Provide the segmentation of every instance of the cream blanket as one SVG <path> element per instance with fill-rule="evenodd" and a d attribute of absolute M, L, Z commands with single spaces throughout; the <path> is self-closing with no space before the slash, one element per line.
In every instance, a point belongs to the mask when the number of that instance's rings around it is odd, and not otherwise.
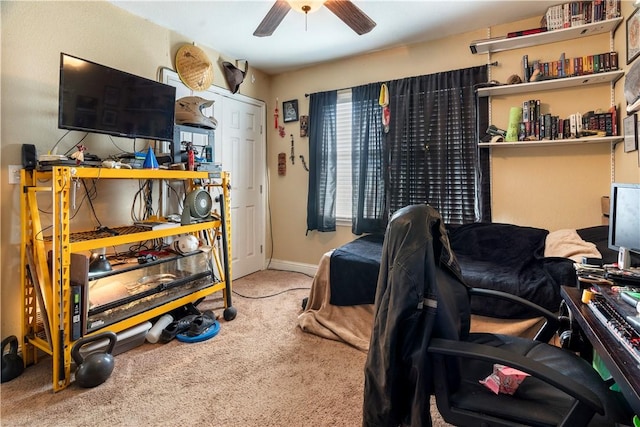
<path fill-rule="evenodd" d="M 329 272 L 331 251 L 323 255 L 314 278 L 306 307 L 298 318 L 299 325 L 303 331 L 317 335 L 321 337 L 347 343 L 364 352 L 368 351 L 374 316 L 374 304 L 350 306 L 335 306 L 330 304 L 330 297 Z M 517 320 L 503 319 L 472 315 L 471 332 L 490 332 L 503 334 L 516 335 L 532 338 L 543 322 L 542 318 L 536 318 Z"/>
<path fill-rule="evenodd" d="M 547 236 L 545 242 L 545 248 L 544 257 L 564 257 L 569 258 L 578 263 L 582 263 L 582 257 L 601 258 L 602 256 L 594 243 L 588 242 L 581 238 L 575 229 L 563 229 L 551 232 Z"/>

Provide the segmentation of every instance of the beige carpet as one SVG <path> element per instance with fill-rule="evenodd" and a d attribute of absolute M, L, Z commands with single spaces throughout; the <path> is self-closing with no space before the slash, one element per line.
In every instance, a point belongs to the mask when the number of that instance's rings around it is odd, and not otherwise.
<path fill-rule="evenodd" d="M 45 359 L 36 365 L 29 367 L 15 380 L 2 384 L 0 390 L 2 426 L 241 426 L 361 426 L 361 419 L 365 353 L 345 344 L 303 332 L 297 325 L 303 297 L 308 295 L 313 278 L 297 273 L 269 270 L 250 275 L 234 282 L 233 304 L 238 310 L 237 318 L 229 323 L 222 320 L 220 334 L 202 343 L 186 344 L 175 340 L 167 344 L 147 344 L 116 356 L 114 372 L 104 384 L 92 389 L 82 389 L 73 383 L 66 389 L 57 393 L 52 392 L 50 359 Z M 203 309 L 211 308 L 221 316 L 222 300 L 218 297 L 203 301 L 198 308 Z M 445 425 L 433 409 L 435 426 Z"/>

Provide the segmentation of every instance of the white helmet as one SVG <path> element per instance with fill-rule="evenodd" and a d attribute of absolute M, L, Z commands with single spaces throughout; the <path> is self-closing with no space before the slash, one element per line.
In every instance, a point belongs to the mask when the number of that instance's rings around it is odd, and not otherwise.
<path fill-rule="evenodd" d="M 175 103 L 175 123 L 181 125 L 186 125 L 211 129 L 216 129 L 217 125 L 217 120 L 213 117 L 204 116 L 203 109 L 212 106 L 214 102 L 213 100 L 207 100 L 198 96 L 188 96 L 178 99 Z"/>
<path fill-rule="evenodd" d="M 172 245 L 172 249 L 176 252 L 180 254 L 187 254 L 193 252 L 197 250 L 199 246 L 199 240 L 193 235 L 190 234 L 181 236 L 175 240 Z"/>

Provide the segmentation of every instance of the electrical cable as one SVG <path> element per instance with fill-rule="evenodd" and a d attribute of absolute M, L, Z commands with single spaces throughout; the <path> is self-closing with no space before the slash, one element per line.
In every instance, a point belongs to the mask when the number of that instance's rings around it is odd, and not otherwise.
<path fill-rule="evenodd" d="M 274 297 L 287 292 L 299 290 L 309 290 L 312 288 L 308 287 L 293 287 L 295 288 L 291 288 L 275 293 L 276 294 L 271 294 L 260 296 L 250 296 L 241 294 L 233 289 L 233 294 L 234 294 L 240 297 L 248 299 L 264 299 Z"/>
<path fill-rule="evenodd" d="M 53 146 L 48 152 L 48 154 L 50 154 L 55 151 L 58 145 L 71 131 L 72 130 L 67 130 L 56 142 Z"/>
<path fill-rule="evenodd" d="M 269 186 L 270 178 L 268 166 L 264 169 L 266 170 L 266 183 L 265 181 L 266 191 L 267 203 L 268 217 L 270 236 L 270 247 L 271 247 L 269 259 L 267 264 L 266 269 L 269 269 L 273 258 L 274 246 L 273 225 L 271 212 L 270 197 L 270 190 Z"/>
<path fill-rule="evenodd" d="M 120 149 L 120 153 L 128 153 L 128 151 L 124 150 L 116 144 L 114 140 L 111 135 L 108 135 L 109 138 L 113 146 L 115 146 L 119 151 Z M 133 143 L 134 145 L 134 154 L 135 152 L 135 138 Z"/>
<path fill-rule="evenodd" d="M 64 156 L 65 156 L 69 155 L 72 151 L 74 149 L 80 144 L 88 137 L 89 133 L 85 133 L 85 135 L 77 142 L 65 152 Z"/>
<path fill-rule="evenodd" d="M 91 211 L 94 217 L 98 224 L 98 228 L 103 226 L 101 222 L 96 213 L 92 200 L 91 196 L 89 195 L 89 191 L 86 184 L 86 180 L 82 180 L 82 183 L 85 189 L 85 193 L 88 195 L 87 200 L 91 209 Z M 94 183 L 94 188 L 96 189 L 95 194 L 97 197 L 97 189 L 95 186 L 95 181 Z"/>
<path fill-rule="evenodd" d="M 151 199 L 152 195 L 152 191 L 149 187 L 153 186 L 152 180 L 139 180 L 139 187 L 137 191 L 134 195 L 134 199 L 132 203 L 130 214 L 131 218 L 134 222 L 144 220 L 154 215 L 153 206 L 153 202 Z M 140 203 L 139 212 L 136 212 L 136 205 Z"/>
<path fill-rule="evenodd" d="M 312 287 L 294 287 L 275 293 L 262 296 L 250 296 L 241 294 L 234 290 L 232 292 L 237 295 L 244 298 L 251 299 L 263 299 L 273 297 L 287 292 L 299 290 L 310 290 Z M 305 273 L 296 271 L 288 270 L 278 270 L 274 269 L 271 271 L 281 271 L 295 273 L 303 275 L 311 278 L 314 276 Z"/>

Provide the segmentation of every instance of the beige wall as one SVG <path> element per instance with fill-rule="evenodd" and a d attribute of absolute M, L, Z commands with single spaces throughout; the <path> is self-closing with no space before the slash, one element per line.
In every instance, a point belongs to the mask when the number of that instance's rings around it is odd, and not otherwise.
<path fill-rule="evenodd" d="M 6 184 L 7 164 L 20 164 L 20 148 L 23 143 L 35 144 L 41 152 L 48 150 L 64 133 L 56 127 L 59 53 L 63 51 L 149 78 L 155 78 L 160 67 L 173 68 L 173 58 L 180 44 L 193 41 L 126 13 L 105 2 L 1 2 L 1 167 L 2 204 L 1 209 L 1 337 L 20 333 L 19 261 L 18 256 L 20 222 L 18 187 Z M 295 165 L 287 164 L 287 176 L 277 175 L 277 154 L 283 152 L 290 155 L 290 134 L 294 135 L 296 155 L 302 154 L 308 160 L 308 139 L 299 137 L 298 123 L 286 124 L 285 138 L 281 138 L 272 126 L 275 101 L 298 99 L 301 114 L 308 114 L 308 100 L 303 94 L 353 86 L 370 82 L 414 76 L 487 63 L 487 55 L 471 55 L 469 41 L 488 37 L 488 30 L 479 30 L 443 40 L 384 51 L 270 77 L 258 70 L 250 70 L 257 77 L 252 85 L 248 79 L 241 87 L 241 93 L 267 102 L 267 160 L 269 175 L 269 203 L 273 249 L 267 243 L 267 254 L 282 266 L 315 266 L 323 253 L 354 238 L 349 228 L 341 226 L 333 233 L 306 232 L 306 205 L 308 176 L 297 156 Z M 494 215 L 497 220 L 551 228 L 584 226 L 599 223 L 599 196 L 607 193 L 611 177 L 611 158 L 608 146 L 572 148 L 493 150 Z M 637 152 L 625 154 L 620 143 L 615 150 L 615 180 L 640 183 Z M 500 66 L 492 70 L 494 78 L 501 79 L 519 69 L 519 52 L 513 59 L 504 54 Z M 85 141 L 92 152 L 114 151 L 106 136 L 92 136 Z M 511 29 L 527 28 L 535 19 L 490 29 L 492 35 L 500 35 Z M 117 210 L 124 218 L 129 201 L 123 204 L 104 202 L 100 209 Z M 622 53 L 625 49 L 623 25 L 616 32 L 615 49 Z M 554 100 L 553 109 L 575 109 L 566 95 L 566 102 Z M 623 107 L 622 81 L 616 85 L 615 101 Z M 216 69 L 214 85 L 225 87 L 220 70 Z M 567 54 L 581 42 L 570 42 L 561 47 Z M 132 149 L 130 141 L 115 139 L 120 147 Z M 65 149 L 71 146 L 75 137 L 69 136 L 62 142 Z M 631 14 L 631 4 L 623 2 L 623 14 Z M 505 126 L 506 120 L 494 115 L 495 124 Z M 218 53 L 199 44 L 216 60 Z M 604 100 L 588 108 L 607 105 Z"/>
<path fill-rule="evenodd" d="M 497 148 L 492 150 L 492 201 L 494 221 L 505 222 L 551 229 L 584 227 L 601 224 L 600 196 L 608 194 L 612 175 L 612 158 L 609 144 L 585 146 L 569 146 L 545 148 Z M 301 103 L 301 114 L 308 113 L 308 100 L 303 94 L 352 86 L 360 84 L 480 65 L 497 60 L 500 65 L 491 68 L 492 77 L 504 83 L 511 74 L 522 74 L 520 67 L 523 50 L 505 52 L 491 56 L 470 54 L 469 43 L 473 40 L 503 35 L 510 31 L 539 26 L 539 17 L 489 29 L 475 31 L 442 40 L 380 52 L 275 76 L 271 92 L 281 100 L 297 98 Z M 281 139 L 273 129 L 269 135 L 268 158 L 270 174 L 270 194 L 274 241 L 273 259 L 315 264 L 323 253 L 354 238 L 349 227 L 340 227 L 333 233 L 311 232 L 306 236 L 306 174 L 301 167 L 288 165 L 286 177 L 277 176 L 277 152 L 289 152 L 289 134 L 297 135 L 297 124 L 287 126 L 287 138 Z M 492 109 L 492 123 L 506 129 L 510 105 L 521 105 L 522 100 L 543 98 L 554 114 L 564 115 L 593 108 L 609 108 L 611 92 L 608 86 L 572 91 L 555 91 L 550 94 L 526 94 L 506 99 L 497 99 Z M 530 56 L 550 61 L 565 52 L 568 57 L 609 51 L 609 36 L 605 35 L 585 39 L 526 49 Z M 625 154 L 620 143 L 615 148 L 615 179 L 624 182 L 640 182 L 637 152 Z M 615 49 L 622 53 L 620 65 L 625 66 L 625 48 L 624 25 L 620 25 L 615 35 Z M 623 79 L 615 87 L 615 101 L 624 110 Z M 296 138 L 298 152 L 308 156 L 308 140 Z M 631 13 L 631 5 L 627 2 L 622 6 L 625 16 Z"/>

